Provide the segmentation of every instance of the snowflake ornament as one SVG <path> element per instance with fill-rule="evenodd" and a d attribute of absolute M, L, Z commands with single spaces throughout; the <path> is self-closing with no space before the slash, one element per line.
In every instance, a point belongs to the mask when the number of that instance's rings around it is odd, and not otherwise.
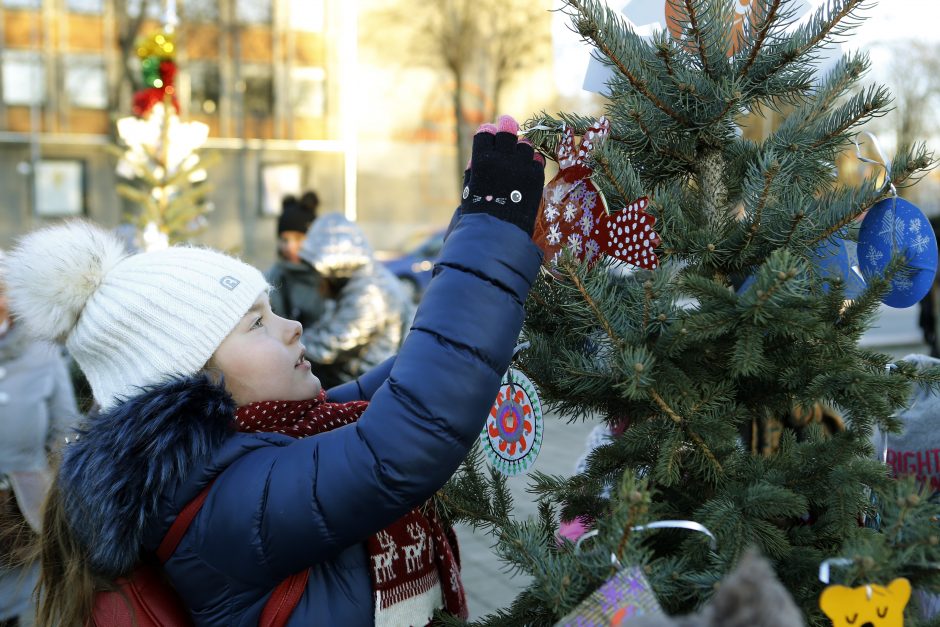
<path fill-rule="evenodd" d="M 590 213 L 584 212 L 579 222 L 581 232 L 584 236 L 588 236 L 591 232 L 594 225 L 594 220 Z"/>
<path fill-rule="evenodd" d="M 572 233 L 568 236 L 566 245 L 578 257 L 582 251 L 582 240 L 581 236 L 577 233 Z"/>
<path fill-rule="evenodd" d="M 567 223 L 573 221 L 577 214 L 581 209 L 573 203 L 575 202 L 570 201 L 565 205 L 564 214 L 564 219 Z"/>
<path fill-rule="evenodd" d="M 609 135 L 609 121 L 602 117 L 588 129 L 577 149 L 571 128 L 565 128 L 556 153 L 560 170 L 544 189 L 542 209 L 537 219 L 533 238 L 543 251 L 546 264 L 550 267 L 556 264 L 563 250 L 568 249 L 577 259 L 594 263 L 604 254 L 625 262 L 648 269 L 659 267 L 655 248 L 661 241 L 654 229 L 656 219 L 645 212 L 649 200 L 644 197 L 633 201 L 621 211 L 610 215 L 605 198 L 592 179 L 593 169 L 586 162 L 588 154 Z M 564 212 L 559 216 L 559 206 Z"/>
<path fill-rule="evenodd" d="M 553 204 L 546 204 L 544 211 L 544 215 L 545 215 L 547 219 L 553 222 L 558 219 L 559 211 L 557 205 Z"/>
<path fill-rule="evenodd" d="M 889 197 L 878 202 L 868 211 L 862 222 L 858 237 L 858 255 L 861 269 L 866 276 L 883 276 L 891 260 L 895 258 L 904 258 L 904 269 L 890 277 L 891 290 L 881 299 L 886 305 L 897 308 L 909 307 L 919 302 L 929 291 L 934 281 L 938 264 L 938 253 L 935 235 L 926 218 L 919 208 L 903 198 Z"/>

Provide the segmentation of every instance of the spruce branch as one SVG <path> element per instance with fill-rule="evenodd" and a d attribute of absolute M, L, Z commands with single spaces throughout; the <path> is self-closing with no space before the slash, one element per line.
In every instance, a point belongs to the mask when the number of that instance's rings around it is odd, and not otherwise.
<path fill-rule="evenodd" d="M 647 145 L 658 153 L 668 158 L 673 159 L 688 166 L 696 162 L 687 156 L 663 146 L 661 142 L 656 139 L 653 133 L 643 120 L 642 115 L 639 110 L 634 108 L 630 111 L 629 116 L 636 124 L 638 128 L 644 137 Z M 619 138 L 615 135 L 611 138 L 615 141 Z"/>
<path fill-rule="evenodd" d="M 563 254 L 559 266 L 564 272 L 566 277 L 570 280 L 577 290 L 581 297 L 595 315 L 598 323 L 605 332 L 612 343 L 620 349 L 624 348 L 624 342 L 614 330 L 607 318 L 603 313 L 598 305 L 586 290 L 579 273 L 579 268 L 573 257 L 569 254 Z"/>
<path fill-rule="evenodd" d="M 786 237 L 784 243 L 785 246 L 789 246 L 793 237 L 796 233 L 806 214 L 804 210 L 798 209 L 791 219 L 791 224 L 789 232 Z"/>
<path fill-rule="evenodd" d="M 720 462 L 701 437 L 690 429 L 686 421 L 669 406 L 665 401 L 654 389 L 649 389 L 649 395 L 665 414 L 675 423 L 688 433 L 691 439 L 695 442 L 714 468 L 717 476 L 724 475 L 724 470 Z"/>
<path fill-rule="evenodd" d="M 676 77 L 676 72 L 673 66 L 672 49 L 668 41 L 660 41 L 655 44 L 657 56 L 661 59 L 667 76 L 674 78 Z"/>
<path fill-rule="evenodd" d="M 814 150 L 822 146 L 829 144 L 848 131 L 883 112 L 890 100 L 887 89 L 880 86 L 872 86 L 867 90 L 858 94 L 832 115 L 824 126 L 822 134 L 815 139 L 810 148 Z"/>
<path fill-rule="evenodd" d="M 746 62 L 739 72 L 739 77 L 743 78 L 746 77 L 765 41 L 776 18 L 782 2 L 782 0 L 771 0 L 769 6 L 765 6 L 763 10 L 763 14 L 755 37 L 748 54 Z"/>
<path fill-rule="evenodd" d="M 648 83 L 624 63 L 610 42 L 615 41 L 615 33 L 609 31 L 608 22 L 614 18 L 609 8 L 600 6 L 597 0 L 563 0 L 567 5 L 575 10 L 580 16 L 578 32 L 584 38 L 594 43 L 598 51 L 603 54 L 609 64 L 613 65 L 632 86 L 640 94 L 658 109 L 681 125 L 687 125 L 687 120 L 660 98 L 653 93 Z M 606 14 L 607 20 L 597 20 L 597 15 Z"/>
<path fill-rule="evenodd" d="M 780 162 L 775 159 L 769 163 L 769 167 L 765 170 L 763 175 L 764 185 L 753 212 L 747 232 L 746 240 L 743 249 L 746 249 L 760 230 L 762 214 L 770 195 L 773 184 L 780 173 L 782 169 Z"/>
<path fill-rule="evenodd" d="M 752 72 L 747 75 L 748 91 L 764 83 L 773 81 L 776 76 L 784 70 L 809 55 L 814 49 L 843 34 L 855 26 L 851 19 L 856 13 L 869 5 L 869 0 L 831 0 L 818 8 L 812 18 L 791 35 L 789 41 L 779 47 L 758 72 Z"/>
<path fill-rule="evenodd" d="M 622 177 L 617 177 L 614 173 L 609 160 L 605 157 L 599 155 L 595 155 L 595 163 L 599 168 L 608 184 L 614 188 L 621 199 L 626 203 L 632 200 L 629 194 L 620 183 Z"/>
<path fill-rule="evenodd" d="M 714 73 L 710 66 L 708 56 L 706 52 L 707 47 L 704 41 L 698 14 L 698 4 L 692 0 L 681 0 L 684 6 L 685 14 L 689 24 L 689 29 L 695 42 L 695 48 L 698 53 L 702 63 L 703 71 L 708 75 L 714 77 Z M 670 3 L 678 5 L 679 0 L 668 0 Z"/>
<path fill-rule="evenodd" d="M 843 34 L 855 26 L 851 21 L 856 12 L 871 6 L 870 0 L 829 0 L 831 1 L 819 7 L 810 23 L 802 27 L 794 36 L 794 40 L 799 41 L 804 32 L 810 35 L 803 45 L 794 51 L 797 56 L 802 56 L 808 53 L 814 48 L 827 41 L 835 41 L 838 36 Z M 829 16 L 825 15 L 826 10 L 833 5 L 837 5 L 839 1 L 843 2 L 842 6 L 831 12 Z"/>

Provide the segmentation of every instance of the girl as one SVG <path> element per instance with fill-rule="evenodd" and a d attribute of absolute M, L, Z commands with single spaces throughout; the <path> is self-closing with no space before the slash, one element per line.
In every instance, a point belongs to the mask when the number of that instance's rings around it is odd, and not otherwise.
<path fill-rule="evenodd" d="M 426 625 L 437 607 L 462 613 L 459 583 L 430 547 L 438 546 L 433 516 L 414 511 L 448 480 L 476 438 L 508 364 L 523 318 L 523 302 L 542 260 L 531 234 L 544 180 L 543 161 L 517 136 L 518 124 L 504 115 L 498 126 L 488 125 L 476 135 L 459 218 L 444 247 L 438 267 L 398 356 L 323 397 L 300 344 L 301 326 L 271 313 L 265 280 L 256 269 L 217 252 L 183 247 L 129 256 L 109 234 L 81 222 L 57 226 L 26 236 L 7 262 L 12 308 L 35 334 L 64 341 L 86 375 L 101 410 L 67 446 L 44 512 L 39 625 L 85 626 L 99 584 L 128 572 L 142 555 L 153 552 L 182 508 L 211 484 L 205 502 L 164 569 L 199 625 L 255 625 L 273 587 L 298 572 L 308 574 L 303 596 L 288 625 Z M 370 398 L 370 404 L 329 405 Z M 316 436 L 299 439 L 278 432 Z"/>

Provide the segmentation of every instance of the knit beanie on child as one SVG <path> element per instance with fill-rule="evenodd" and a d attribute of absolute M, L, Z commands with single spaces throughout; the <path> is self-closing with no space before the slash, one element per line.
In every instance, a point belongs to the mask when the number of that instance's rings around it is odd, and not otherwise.
<path fill-rule="evenodd" d="M 74 221 L 36 231 L 23 237 L 3 261 L 11 311 L 33 337 L 64 343 L 89 381 L 95 400 L 105 410 L 139 393 L 143 387 L 157 384 L 175 376 L 188 376 L 198 373 L 223 341 L 268 286 L 260 271 L 230 256 L 204 248 L 174 246 L 164 250 L 128 255 L 118 237 L 89 223 Z"/>
<path fill-rule="evenodd" d="M 279 236 L 286 231 L 293 231 L 305 234 L 317 215 L 313 212 L 295 200 L 295 201 L 284 204 L 277 225 L 277 232 Z"/>

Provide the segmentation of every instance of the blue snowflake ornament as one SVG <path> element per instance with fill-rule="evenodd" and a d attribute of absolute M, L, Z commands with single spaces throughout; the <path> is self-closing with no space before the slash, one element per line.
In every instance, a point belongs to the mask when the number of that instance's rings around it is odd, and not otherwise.
<path fill-rule="evenodd" d="M 893 256 L 903 256 L 906 260 L 906 270 L 898 273 L 891 279 L 891 291 L 882 299 L 886 305 L 897 308 L 908 308 L 920 301 L 929 291 L 937 271 L 938 253 L 936 238 L 927 218 L 915 205 L 901 198 L 892 197 L 882 200 L 869 210 L 862 223 L 858 238 L 858 258 L 860 267 L 866 276 L 882 275 Z"/>

